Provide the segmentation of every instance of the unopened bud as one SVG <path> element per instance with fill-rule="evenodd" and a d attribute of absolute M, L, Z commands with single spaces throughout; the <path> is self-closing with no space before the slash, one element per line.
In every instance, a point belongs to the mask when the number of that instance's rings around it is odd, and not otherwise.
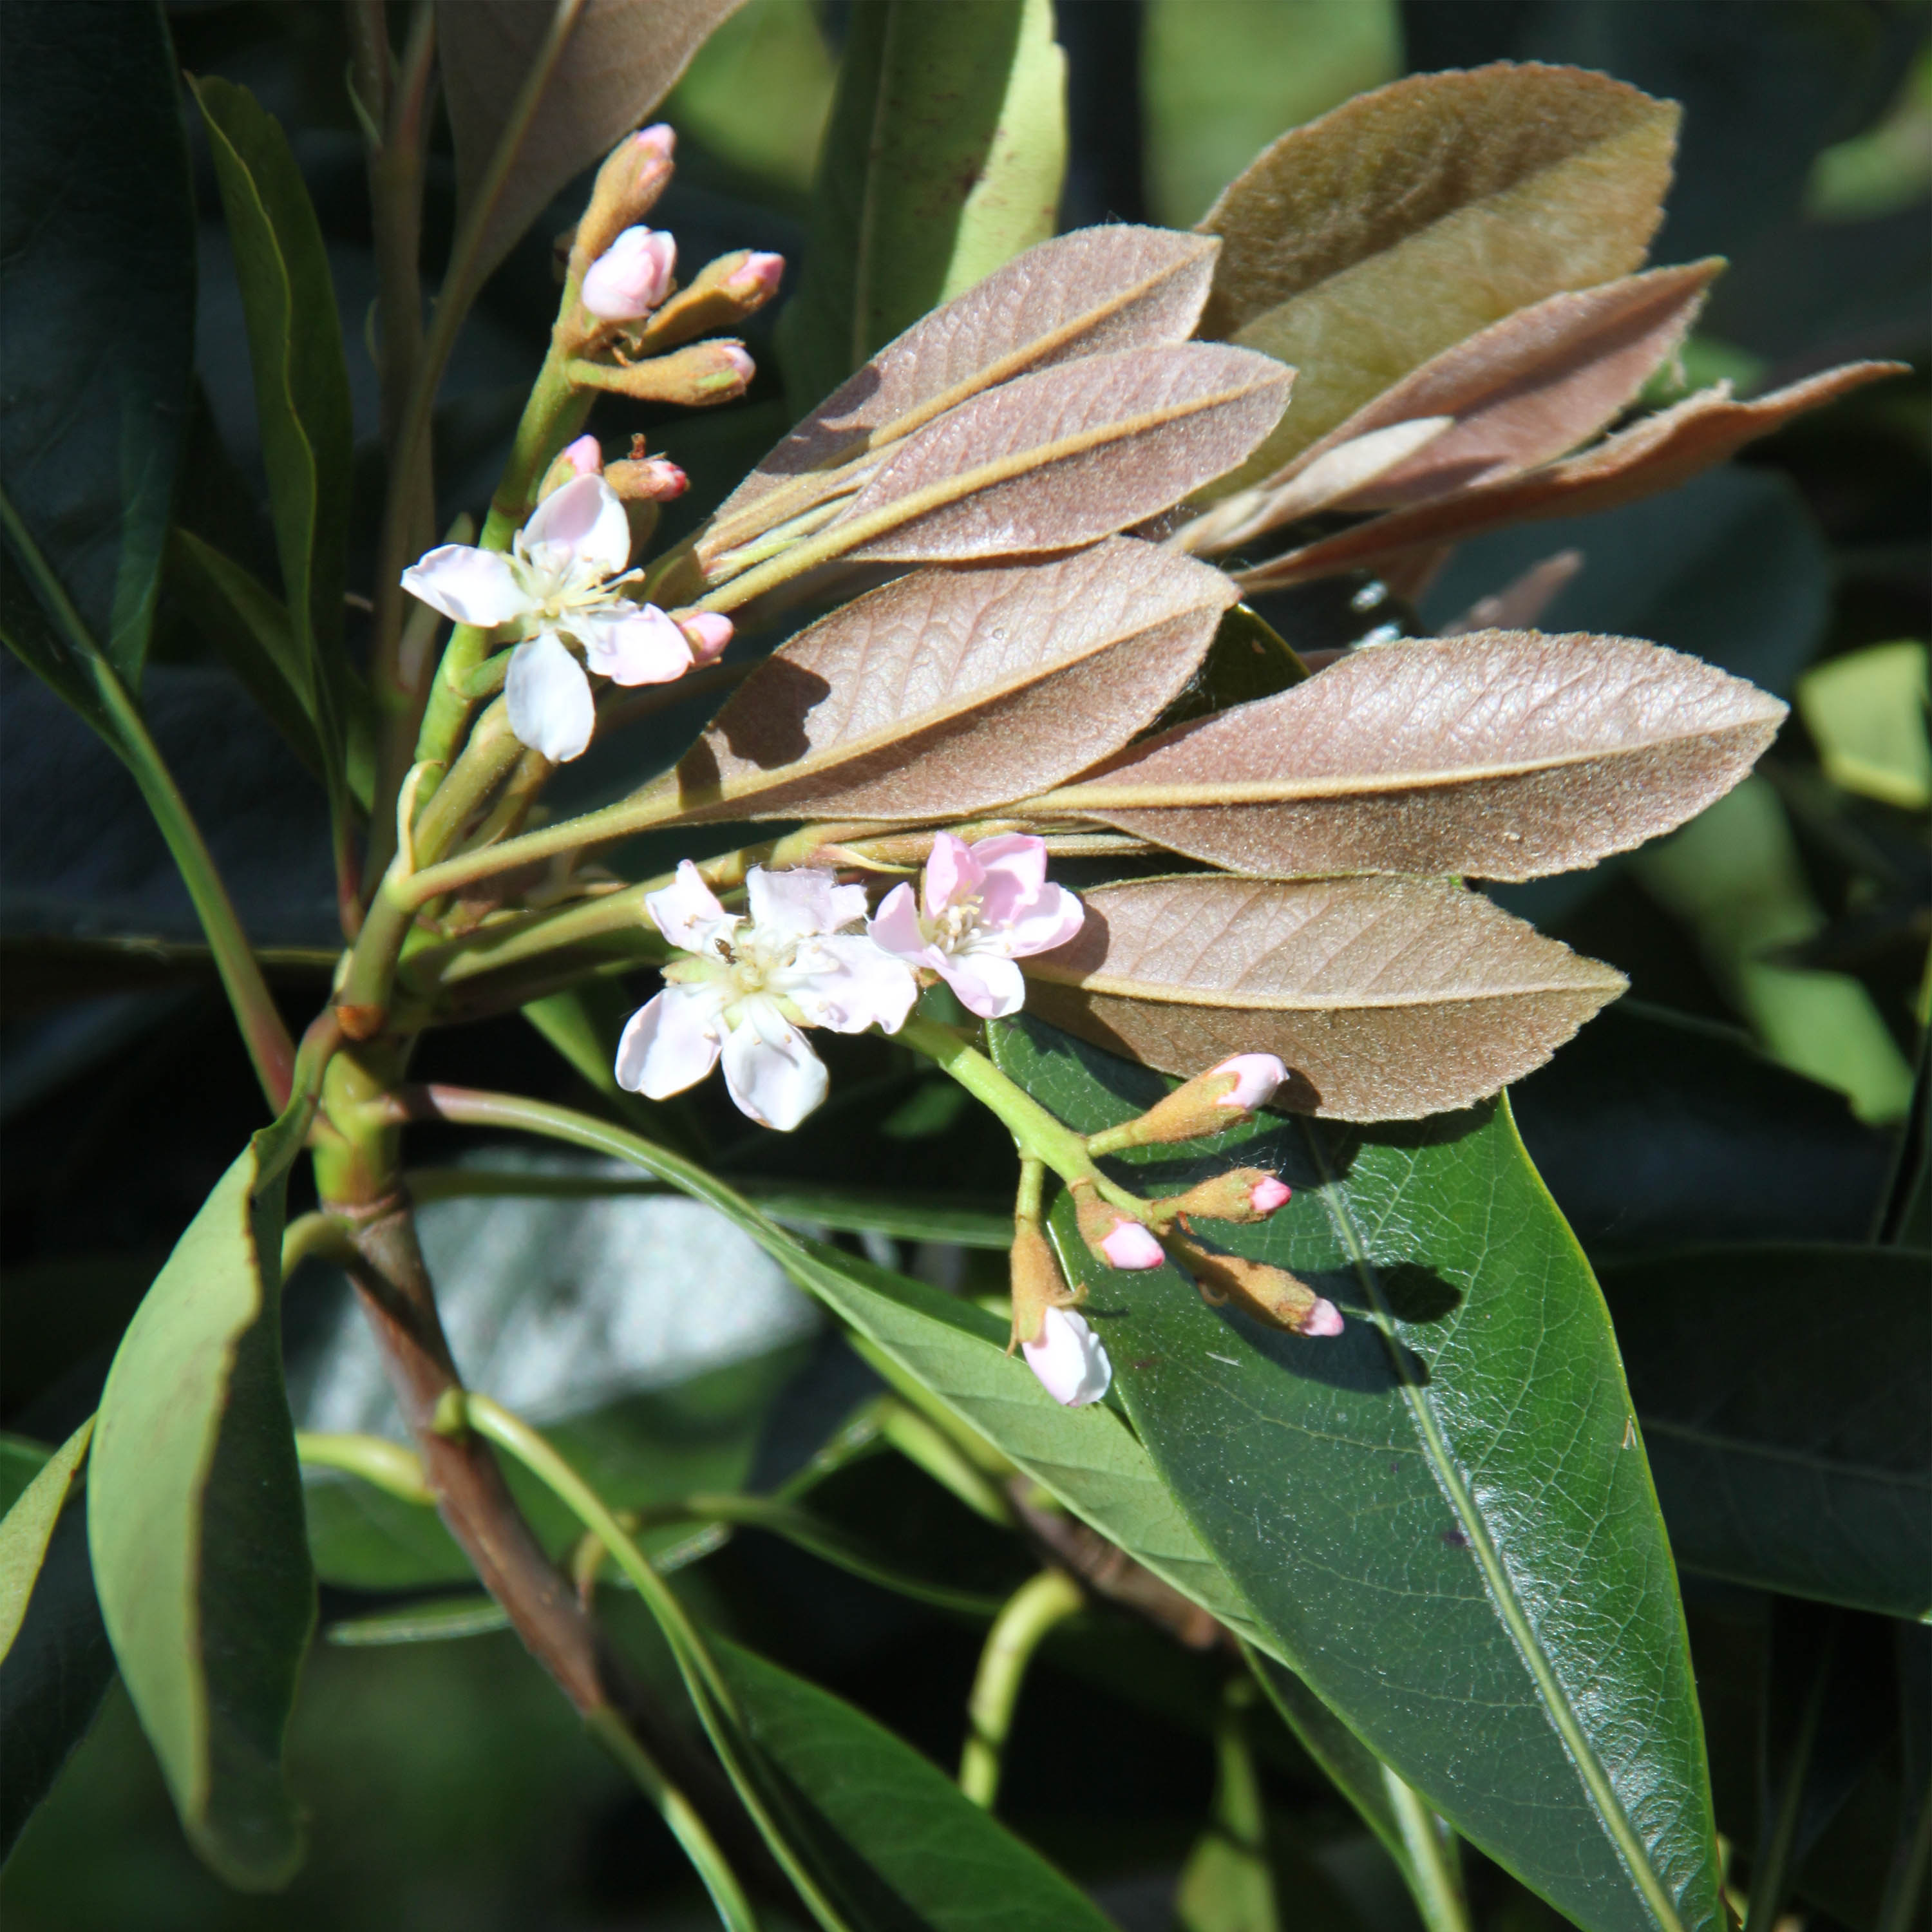
<path fill-rule="evenodd" d="M 662 458 L 626 458 L 608 465 L 604 472 L 606 482 L 622 500 L 658 502 L 669 501 L 682 494 L 688 486 L 688 478 L 676 464 Z"/>
<path fill-rule="evenodd" d="M 596 473 L 602 466 L 601 448 L 596 437 L 586 434 L 575 440 L 556 457 L 546 472 L 538 491 L 540 501 L 559 488 L 581 476 Z"/>
<path fill-rule="evenodd" d="M 1064 1280 L 1049 1241 L 1036 1222 L 1017 1222 L 1010 1257 L 1012 1329 L 1007 1352 L 1040 1340 L 1047 1310 L 1075 1306 L 1080 1298 Z"/>
<path fill-rule="evenodd" d="M 610 390 L 641 400 L 701 407 L 730 401 L 742 394 L 755 372 L 754 364 L 740 343 L 708 340 L 669 354 L 634 362 L 609 363 L 574 361 L 567 365 L 568 378 L 575 385 Z"/>
<path fill-rule="evenodd" d="M 674 619 L 692 648 L 694 663 L 700 664 L 712 662 L 722 655 L 730 644 L 735 631 L 731 619 L 719 613 L 696 612 Z"/>
<path fill-rule="evenodd" d="M 1201 1183 L 1183 1195 L 1162 1200 L 1155 1204 L 1162 1217 L 1199 1217 L 1246 1222 L 1265 1220 L 1290 1200 L 1292 1190 L 1274 1174 L 1256 1168 L 1234 1169 Z"/>
<path fill-rule="evenodd" d="M 1110 1268 L 1126 1270 L 1142 1270 L 1159 1267 L 1166 1258 L 1160 1242 L 1149 1229 L 1101 1200 L 1090 1183 L 1076 1183 L 1071 1190 L 1082 1238 L 1091 1252 Z"/>
<path fill-rule="evenodd" d="M 1242 1256 L 1215 1253 L 1179 1237 L 1170 1236 L 1168 1243 L 1178 1262 L 1194 1276 L 1204 1299 L 1216 1305 L 1232 1301 L 1246 1313 L 1270 1325 L 1310 1336 L 1331 1336 L 1342 1333 L 1344 1322 L 1337 1307 L 1287 1270 Z"/>
<path fill-rule="evenodd" d="M 662 304 L 670 291 L 676 262 L 676 243 L 669 232 L 634 226 L 622 230 L 586 270 L 580 292 L 584 308 L 604 321 L 626 322 L 640 319 Z"/>
<path fill-rule="evenodd" d="M 1090 1148 L 1099 1154 L 1135 1145 L 1175 1142 L 1216 1134 L 1242 1122 L 1269 1100 L 1288 1077 L 1285 1064 L 1274 1054 L 1258 1053 L 1234 1055 L 1184 1083 L 1136 1119 L 1089 1138 Z"/>
<path fill-rule="evenodd" d="M 706 263 L 688 286 L 678 291 L 654 314 L 639 338 L 641 352 L 650 355 L 715 332 L 734 328 L 777 293 L 785 266 L 782 256 L 755 251 L 737 251 Z"/>
<path fill-rule="evenodd" d="M 589 204 L 573 237 L 569 265 L 572 272 L 582 275 L 625 230 L 638 224 L 656 203 L 674 172 L 674 133 L 667 124 L 658 124 L 634 133 L 617 144 L 598 171 Z"/>

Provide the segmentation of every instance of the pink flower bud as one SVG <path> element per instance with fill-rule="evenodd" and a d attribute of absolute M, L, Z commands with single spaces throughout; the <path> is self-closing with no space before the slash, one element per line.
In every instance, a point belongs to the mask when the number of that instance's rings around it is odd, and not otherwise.
<path fill-rule="evenodd" d="M 1142 1224 L 1122 1219 L 1100 1243 L 1101 1250 L 1111 1266 L 1120 1270 L 1143 1270 L 1161 1266 L 1166 1257 L 1160 1244 L 1151 1232 Z"/>
<path fill-rule="evenodd" d="M 592 315 L 608 321 L 629 321 L 644 316 L 662 302 L 669 290 L 676 260 L 676 242 L 668 232 L 636 226 L 623 230 L 585 272 L 580 293 L 584 307 Z"/>
<path fill-rule="evenodd" d="M 604 472 L 605 479 L 620 498 L 627 502 L 665 502 L 682 495 L 688 486 L 688 478 L 676 464 L 662 458 L 633 458 L 610 464 Z"/>
<path fill-rule="evenodd" d="M 1270 1215 L 1283 1205 L 1292 1198 L 1292 1190 L 1275 1177 L 1268 1176 L 1255 1184 L 1250 1190 L 1250 1201 L 1253 1211 L 1258 1215 Z"/>
<path fill-rule="evenodd" d="M 754 360 L 740 344 L 722 342 L 712 345 L 723 364 L 732 374 L 740 386 L 748 386 L 756 374 Z"/>
<path fill-rule="evenodd" d="M 762 305 L 777 293 L 784 267 L 784 257 L 772 253 L 754 252 L 749 254 L 726 284 L 727 292 L 750 308 Z"/>
<path fill-rule="evenodd" d="M 692 650 L 694 662 L 699 664 L 710 662 L 722 655 L 731 640 L 734 628 L 730 620 L 721 614 L 699 612 L 676 620 Z"/>
<path fill-rule="evenodd" d="M 1342 1334 L 1345 1320 L 1337 1306 L 1324 1298 L 1318 1298 L 1304 1318 L 1299 1332 L 1307 1336 L 1332 1337 Z"/>
<path fill-rule="evenodd" d="M 674 154 L 676 142 L 675 130 L 668 124 L 652 124 L 637 131 L 632 138 L 636 148 L 648 156 L 668 160 Z"/>
<path fill-rule="evenodd" d="M 1264 1105 L 1286 1078 L 1287 1070 L 1282 1060 L 1272 1054 L 1242 1054 L 1229 1058 L 1209 1070 L 1210 1075 L 1234 1075 L 1236 1082 L 1234 1088 L 1216 1102 L 1216 1106 L 1242 1112 L 1252 1112 Z"/>
<path fill-rule="evenodd" d="M 561 455 L 577 476 L 586 476 L 600 472 L 603 466 L 600 444 L 596 436 L 586 434 L 575 440 L 565 448 Z"/>

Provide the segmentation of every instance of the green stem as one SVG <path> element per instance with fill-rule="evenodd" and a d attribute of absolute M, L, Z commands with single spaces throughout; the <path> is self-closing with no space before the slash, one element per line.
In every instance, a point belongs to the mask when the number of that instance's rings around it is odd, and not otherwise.
<path fill-rule="evenodd" d="M 1442 1822 L 1406 1782 L 1385 1766 L 1382 1768 L 1385 1789 L 1407 1852 L 1405 1873 L 1416 1907 L 1428 1932 L 1469 1932 L 1469 1921 L 1453 1837 Z"/>
<path fill-rule="evenodd" d="M 352 1242 L 340 1218 L 325 1212 L 315 1211 L 300 1215 L 285 1226 L 280 1249 L 280 1274 L 284 1282 L 306 1259 L 321 1258 L 345 1266 L 354 1252 Z"/>
<path fill-rule="evenodd" d="M 958 1780 L 964 1795 L 984 1808 L 991 1809 L 997 1794 L 1004 1750 L 1021 1687 L 1034 1652 L 1050 1630 L 1083 1608 L 1084 1598 L 1078 1585 L 1063 1570 L 1045 1570 L 1016 1592 L 997 1617 L 984 1646 L 968 1703 L 969 1730 Z"/>
<path fill-rule="evenodd" d="M 1004 1495 L 942 1429 L 903 1398 L 882 1400 L 878 1413 L 879 1436 L 987 1522 L 1006 1530 L 1014 1527 L 1014 1516 Z M 880 1366 L 880 1352 L 866 1337 L 854 1335 L 849 1338 L 856 1352 L 875 1368 Z"/>
<path fill-rule="evenodd" d="M 1825 1640 L 1792 1742 L 1790 1761 L 1769 1839 L 1752 1870 L 1748 1907 L 1742 1932 L 1768 1932 L 1780 1916 L 1817 1735 L 1822 1720 L 1837 1650 L 1839 1625 L 1834 1622 Z"/>
<path fill-rule="evenodd" d="M 402 1501 L 422 1506 L 433 1506 L 437 1499 L 427 1481 L 422 1460 L 404 1444 L 366 1434 L 297 1431 L 295 1438 L 298 1460 L 304 1464 L 337 1469 L 354 1475 Z"/>

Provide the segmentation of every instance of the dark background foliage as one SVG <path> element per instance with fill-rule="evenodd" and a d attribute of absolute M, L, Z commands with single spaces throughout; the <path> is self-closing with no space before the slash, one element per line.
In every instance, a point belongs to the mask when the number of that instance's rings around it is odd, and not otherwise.
<path fill-rule="evenodd" d="M 1574 542 L 1587 565 L 1544 622 L 1654 638 L 1788 694 L 1808 666 L 1929 629 L 1928 12 L 1908 0 L 1059 0 L 1072 148 L 1062 224 L 1202 212 L 1197 149 L 1228 132 L 1188 116 L 1190 99 L 1227 95 L 1251 146 L 1353 90 L 1403 71 L 1544 58 L 1600 68 L 1682 103 L 1685 142 L 1659 260 L 1732 259 L 1694 350 L 1702 376 L 1771 384 L 1852 356 L 1898 356 L 1915 363 L 1910 377 L 1754 446 L 1747 464 L 1575 529 L 1539 525 L 1467 545 L 1417 613 L 1344 582 L 1290 595 L 1268 613 L 1292 643 L 1323 648 L 1383 624 L 1442 621 L 1529 562 Z M 114 1343 L 158 1263 L 259 1117 L 259 1100 L 212 974 L 194 956 L 193 916 L 130 783 L 88 733 L 10 661 L 0 664 L 0 1427 L 57 1441 L 92 1408 Z M 318 1644 L 292 1749 L 314 1844 L 286 1895 L 254 1900 L 225 1892 L 193 1860 L 124 1699 L 112 1692 L 94 1732 L 0 1882 L 9 1932 L 56 1928 L 656 1926 L 705 1922 L 664 1830 L 502 1634 L 389 1648 Z M 1516 1096 L 1538 1166 L 1594 1258 L 1702 1241 L 1861 1241 L 1896 1226 L 1922 1138 L 1860 1118 L 1839 1092 L 1754 1051 L 1735 968 L 1762 944 L 1736 910 L 1676 892 L 1644 863 L 1610 866 L 1502 896 L 1582 950 L 1621 967 L 1633 992 Z M 1870 1834 L 1927 1749 L 1924 1632 L 1688 1578 L 1686 1583 L 1723 1830 L 1748 1850 L 1792 1714 L 1820 1667 L 1835 1672 L 1802 1831 L 1798 1892 L 1808 1909 L 1863 1932 L 1888 1846 Z M 1002 1809 L 1089 1883 L 1126 1925 L 1166 1922 L 1172 1874 L 1197 1830 L 1210 1781 L 1211 1671 L 1123 1624 L 1109 1642 L 1048 1648 L 1019 1720 Z M 145 695 L 298 1027 L 326 988 L 333 916 L 322 796 L 203 647 L 167 593 Z M 695 1586 L 726 1628 L 838 1690 L 950 1766 L 979 1640 L 976 1626 L 911 1604 L 757 1536 L 710 1558 Z M 1764 771 L 1796 854 L 1790 890 L 1816 908 L 1783 962 L 1850 975 L 1904 1066 L 1928 933 L 1924 816 L 1831 788 L 1795 715 Z M 244 82 L 284 121 L 328 237 L 346 336 L 359 434 L 373 430 L 374 380 L 355 346 L 374 292 L 360 143 L 346 106 L 340 10 L 322 0 L 174 0 L 169 13 L 182 65 Z M 796 1138 L 742 1135 L 724 1110 L 693 1114 L 723 1168 L 995 1193 L 1001 1137 L 878 1041 L 839 1042 L 836 1108 Z M 437 422 L 445 517 L 477 506 L 493 481 L 554 303 L 549 236 L 572 218 L 581 184 L 540 220 L 487 288 L 452 370 Z M 178 516 L 245 559 L 269 554 L 242 324 L 205 150 L 196 149 L 201 392 Z M 810 119 L 750 144 L 702 68 L 670 117 L 681 124 L 680 172 L 656 216 L 686 260 L 738 247 L 802 248 Z M 1394 1928 L 1412 1922 L 1394 1875 L 1307 1762 L 1283 1742 L 1267 1766 L 1285 1898 L 1296 1922 Z M 741 1368 L 718 1397 L 753 1483 L 776 1480 L 866 1387 L 866 1372 L 842 1348 L 794 1328 L 788 1375 Z M 671 532 L 714 501 L 787 421 L 768 316 L 753 325 L 760 374 L 742 404 L 708 417 L 606 404 L 606 446 L 641 430 L 690 471 Z M 836 1498 L 884 1540 L 966 1587 L 1015 1581 L 1011 1553 L 909 1468 L 868 1464 Z M 432 1037 L 425 1077 L 485 1066 L 492 1085 L 580 1099 L 563 1065 L 520 1019 Z M 754 0 L 741 26 L 770 36 L 767 62 L 743 68 L 821 104 L 843 10 Z M 1538 1923 L 1549 1912 L 1479 1859 L 1472 1876 L 1484 1923 Z M 290 1296 L 294 1376 L 329 1343 L 329 1311 L 306 1276 Z M 446 245 L 452 191 L 441 136 L 428 212 L 430 260 Z M 608 791 L 640 754 L 571 772 L 573 795 Z M 376 505 L 361 494 L 351 583 L 366 587 Z M 381 1609 L 388 1600 L 330 1588 L 325 1623 Z M 1901 91 L 1919 90 L 1916 133 L 1897 134 Z M 659 753 L 695 719 L 662 722 Z"/>

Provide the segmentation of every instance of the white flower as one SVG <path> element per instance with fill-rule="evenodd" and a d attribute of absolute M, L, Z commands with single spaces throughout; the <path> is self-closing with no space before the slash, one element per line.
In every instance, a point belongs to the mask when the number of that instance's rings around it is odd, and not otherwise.
<path fill-rule="evenodd" d="M 514 626 L 518 638 L 505 684 L 511 728 L 519 741 L 558 762 L 578 758 L 587 746 L 594 722 L 593 701 L 584 668 L 562 640 L 568 637 L 580 646 L 589 669 L 626 686 L 673 681 L 692 667 L 694 652 L 681 628 L 656 606 L 632 603 L 619 589 L 637 574 L 626 571 L 632 538 L 623 503 L 598 474 L 586 474 L 567 482 L 542 501 L 506 554 L 454 544 L 437 548 L 403 573 L 404 588 L 455 622 L 490 629 Z"/>
<path fill-rule="evenodd" d="M 1111 1383 L 1111 1364 L 1104 1347 L 1081 1315 L 1062 1307 L 1049 1306 L 1045 1312 L 1040 1340 L 1022 1344 L 1022 1352 L 1030 1368 L 1058 1403 L 1070 1407 L 1087 1406 L 1102 1398 Z"/>
<path fill-rule="evenodd" d="M 923 916 L 910 884 L 902 884 L 887 895 L 868 928 L 872 939 L 885 950 L 942 976 L 968 1009 L 984 1018 L 1006 1018 L 1024 1004 L 1024 983 L 1016 959 L 1060 946 L 1078 933 L 1084 910 L 1075 894 L 1046 881 L 1046 849 L 1042 838 L 1007 834 L 967 844 L 954 835 L 942 832 L 936 837 L 923 874 Z"/>
<path fill-rule="evenodd" d="M 670 233 L 637 225 L 624 230 L 586 272 L 580 292 L 585 308 L 592 314 L 604 320 L 628 321 L 641 318 L 659 306 L 669 291 L 676 262 L 676 244 Z"/>
<path fill-rule="evenodd" d="M 746 878 L 748 917 L 728 912 L 686 860 L 671 885 L 646 897 L 647 910 L 664 936 L 686 955 L 665 968 L 666 987 L 628 1021 L 619 1044 L 616 1072 L 621 1086 L 662 1100 L 701 1080 L 721 1058 L 731 1099 L 753 1120 L 789 1131 L 824 1100 L 826 1071 L 798 1029 L 818 1026 L 850 1034 L 876 1024 L 888 1034 L 903 1025 L 918 992 L 914 974 L 861 934 L 840 934 L 866 912 L 864 888 L 838 885 L 830 871 L 750 869 Z"/>

